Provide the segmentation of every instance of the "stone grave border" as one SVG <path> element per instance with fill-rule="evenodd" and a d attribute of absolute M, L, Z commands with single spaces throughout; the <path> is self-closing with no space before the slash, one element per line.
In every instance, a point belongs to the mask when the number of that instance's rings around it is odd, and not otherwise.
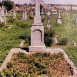
<path fill-rule="evenodd" d="M 70 59 L 66 53 L 65 53 L 63 49 L 59 48 L 55 48 L 55 49 L 48 48 L 48 50 L 47 48 L 45 52 L 41 52 L 44 53 L 48 53 L 55 54 L 62 53 L 66 61 L 70 66 L 71 68 L 72 73 L 73 71 L 73 76 L 71 77 L 77 77 L 77 69 L 74 64 Z M 11 49 L 9 53 L 5 59 L 1 67 L 0 66 L 0 71 L 1 71 L 6 68 L 8 68 L 6 66 L 9 61 L 10 63 L 11 57 L 12 59 L 13 54 L 18 53 L 20 53 L 29 54 L 27 55 L 36 53 L 38 52 L 26 52 L 26 51 L 19 48 L 14 48 L 12 49 Z"/>

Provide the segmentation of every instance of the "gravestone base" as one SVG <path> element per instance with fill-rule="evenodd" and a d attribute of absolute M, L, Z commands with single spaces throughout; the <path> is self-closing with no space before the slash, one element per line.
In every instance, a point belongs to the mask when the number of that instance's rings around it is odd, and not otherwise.
<path fill-rule="evenodd" d="M 57 24 L 62 24 L 61 19 L 58 19 L 57 22 Z"/>
<path fill-rule="evenodd" d="M 44 46 L 29 46 L 29 52 L 45 52 L 46 50 L 45 44 Z"/>
<path fill-rule="evenodd" d="M 44 27 L 42 23 L 38 23 L 40 24 L 33 24 L 31 28 L 31 45 L 29 47 L 29 52 L 33 51 L 32 52 L 46 51 L 46 48 L 44 42 Z"/>

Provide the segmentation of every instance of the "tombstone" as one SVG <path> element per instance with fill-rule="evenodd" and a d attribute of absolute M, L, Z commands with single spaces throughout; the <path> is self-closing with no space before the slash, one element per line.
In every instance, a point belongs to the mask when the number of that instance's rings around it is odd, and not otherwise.
<path fill-rule="evenodd" d="M 6 8 L 6 12 L 5 16 L 8 16 L 8 13 Z"/>
<path fill-rule="evenodd" d="M 40 8 L 41 0 L 35 0 L 36 8 L 35 6 L 35 11 L 34 24 L 32 24 L 31 31 L 31 46 L 29 46 L 29 51 L 31 52 L 35 52 L 44 51 L 42 52 L 46 51 L 46 48 L 44 42 L 44 27 L 41 21 L 40 10 Z"/>
<path fill-rule="evenodd" d="M 5 11 L 5 9 L 3 5 L 1 9 L 0 7 L 0 22 L 2 23 L 6 23 Z"/>
<path fill-rule="evenodd" d="M 24 5 L 24 8 L 22 20 L 26 20 L 27 18 L 27 7 L 28 6 Z"/>
<path fill-rule="evenodd" d="M 13 13 L 12 17 L 15 18 L 16 18 L 16 13 L 15 9 L 13 9 Z"/>
<path fill-rule="evenodd" d="M 58 41 L 56 37 L 53 38 L 53 43 L 56 44 L 58 43 Z"/>
<path fill-rule="evenodd" d="M 77 46 L 77 44 L 74 42 L 70 42 L 69 45 L 72 46 Z"/>
<path fill-rule="evenodd" d="M 30 17 L 33 18 L 34 18 L 34 13 L 31 9 L 30 13 Z"/>
<path fill-rule="evenodd" d="M 21 48 L 23 48 L 25 44 L 25 40 L 22 40 L 22 41 L 19 46 Z"/>
<path fill-rule="evenodd" d="M 42 8 L 41 13 L 42 19 L 44 16 L 44 9 Z"/>
<path fill-rule="evenodd" d="M 62 24 L 60 13 L 60 8 L 59 10 L 57 22 L 57 24 Z"/>

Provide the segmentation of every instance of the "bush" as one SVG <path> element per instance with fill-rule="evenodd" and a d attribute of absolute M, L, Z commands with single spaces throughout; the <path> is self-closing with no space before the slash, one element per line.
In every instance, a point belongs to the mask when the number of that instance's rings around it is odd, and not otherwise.
<path fill-rule="evenodd" d="M 10 68 L 14 65 L 10 62 L 8 63 L 7 64 L 7 68 Z"/>
<path fill-rule="evenodd" d="M 44 38 L 45 42 L 46 47 L 47 46 L 51 46 L 51 45 L 53 42 L 52 38 L 48 37 L 46 37 Z"/>
<path fill-rule="evenodd" d="M 0 28 L 3 28 L 5 26 L 4 23 L 0 23 Z"/>
<path fill-rule="evenodd" d="M 2 74 L 3 72 L 3 77 L 12 77 L 12 73 L 11 70 L 8 70 L 7 69 L 3 70 Z"/>
<path fill-rule="evenodd" d="M 67 45 L 68 41 L 67 38 L 64 38 L 59 41 L 59 45 Z"/>
<path fill-rule="evenodd" d="M 46 30 L 45 33 L 45 35 L 43 36 L 48 37 L 54 37 L 55 35 L 55 31 L 53 30 Z"/>
<path fill-rule="evenodd" d="M 47 70 L 46 69 L 42 69 L 40 72 L 40 74 L 47 74 Z"/>
<path fill-rule="evenodd" d="M 14 19 L 13 18 L 9 18 L 8 23 L 14 23 Z"/>
<path fill-rule="evenodd" d="M 3 77 L 1 71 L 0 73 L 0 77 Z"/>
<path fill-rule="evenodd" d="M 52 37 L 55 36 L 55 32 L 52 30 L 47 30 L 46 29 L 44 38 L 45 42 L 46 47 L 47 46 L 52 46 L 50 45 L 54 42 L 53 41 Z"/>

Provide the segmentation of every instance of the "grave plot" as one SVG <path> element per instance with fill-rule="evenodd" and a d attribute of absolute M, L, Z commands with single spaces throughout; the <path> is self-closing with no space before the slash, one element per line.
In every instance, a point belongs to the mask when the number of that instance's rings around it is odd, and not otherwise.
<path fill-rule="evenodd" d="M 45 53 L 40 53 L 28 54 L 26 55 L 22 53 L 17 53 L 19 54 L 13 54 L 13 55 L 10 62 L 8 63 L 7 64 L 7 69 L 6 69 L 1 73 L 6 74 L 3 76 L 8 76 L 6 75 L 11 76 L 15 76 L 13 75 L 20 76 L 29 76 L 27 75 L 34 76 L 35 77 L 44 75 L 48 77 L 50 76 L 55 77 L 59 77 L 64 76 L 62 77 L 72 76 L 73 75 L 73 71 L 72 71 L 70 66 L 66 61 L 62 53 L 55 54 Z"/>

